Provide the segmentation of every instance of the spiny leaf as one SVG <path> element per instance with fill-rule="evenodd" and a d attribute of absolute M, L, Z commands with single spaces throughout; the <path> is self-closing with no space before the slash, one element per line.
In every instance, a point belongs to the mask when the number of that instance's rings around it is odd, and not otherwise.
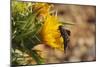
<path fill-rule="evenodd" d="M 74 25 L 74 23 L 70 22 L 69 23 L 67 22 L 58 22 L 64 25 Z"/>

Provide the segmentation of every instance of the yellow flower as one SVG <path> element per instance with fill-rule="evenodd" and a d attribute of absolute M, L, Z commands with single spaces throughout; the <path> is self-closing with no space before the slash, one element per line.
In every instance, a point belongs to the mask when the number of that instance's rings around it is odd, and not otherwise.
<path fill-rule="evenodd" d="M 38 11 L 41 16 L 45 17 L 49 14 L 51 13 L 49 12 L 51 7 L 53 6 L 46 3 L 36 3 L 33 5 L 33 9 L 36 10 L 37 10 L 37 13 Z"/>
<path fill-rule="evenodd" d="M 58 29 L 61 24 L 59 22 L 57 17 L 55 16 L 48 15 L 45 20 L 43 26 L 42 30 L 41 31 L 42 38 L 44 43 L 49 46 L 53 48 L 54 48 L 64 51 L 64 49 L 63 46 L 64 48 L 63 43 L 63 38 L 61 36 L 59 29 Z"/>
<path fill-rule="evenodd" d="M 43 25 L 43 26 L 41 30 L 41 34 L 40 32 L 44 45 L 45 44 L 55 49 L 58 49 L 64 51 L 63 39 L 60 32 L 58 28 L 59 28 L 60 25 L 63 25 L 59 23 L 58 18 L 59 17 L 50 14 L 50 10 L 52 6 L 52 5 L 45 3 L 36 3 L 33 5 L 33 9 L 37 11 L 38 13 L 39 11 L 39 15 L 43 17 L 43 22 L 44 20 Z"/>

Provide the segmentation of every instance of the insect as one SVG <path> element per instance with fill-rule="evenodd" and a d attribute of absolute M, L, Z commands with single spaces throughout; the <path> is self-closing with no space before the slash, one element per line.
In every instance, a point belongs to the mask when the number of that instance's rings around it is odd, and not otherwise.
<path fill-rule="evenodd" d="M 63 36 L 64 44 L 64 52 L 66 52 L 66 49 L 68 45 L 70 33 L 70 31 L 66 29 L 62 26 L 59 26 L 59 28 L 62 38 Z"/>

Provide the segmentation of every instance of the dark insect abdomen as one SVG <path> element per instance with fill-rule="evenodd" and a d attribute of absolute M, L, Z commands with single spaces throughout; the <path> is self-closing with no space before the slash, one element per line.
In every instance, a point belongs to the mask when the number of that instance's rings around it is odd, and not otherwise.
<path fill-rule="evenodd" d="M 69 38 L 70 34 L 70 31 L 66 29 L 65 30 L 63 26 L 59 26 L 59 28 L 62 38 L 63 36 L 64 44 L 64 50 L 65 52 L 68 45 Z"/>

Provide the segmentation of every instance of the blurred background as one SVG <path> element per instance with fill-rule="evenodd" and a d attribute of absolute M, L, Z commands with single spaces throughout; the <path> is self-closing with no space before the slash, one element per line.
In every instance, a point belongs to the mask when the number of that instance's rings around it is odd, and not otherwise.
<path fill-rule="evenodd" d="M 61 5 L 55 4 L 55 8 L 58 12 L 58 16 L 62 17 L 60 19 L 63 21 L 67 22 L 71 22 L 75 24 L 75 25 L 70 26 L 68 27 L 71 32 L 70 40 L 69 45 L 69 49 L 66 50 L 66 54 L 68 55 L 66 55 L 69 62 L 85 61 L 92 61 L 97 59 L 95 59 L 96 55 L 96 43 L 95 41 L 96 37 L 95 39 L 96 35 L 96 28 L 95 30 L 96 26 L 96 7 L 94 6 L 78 5 Z"/>
<path fill-rule="evenodd" d="M 96 35 L 96 28 L 95 30 L 96 26 L 96 6 L 80 5 L 66 5 L 58 4 L 54 4 L 54 9 L 52 10 L 56 10 L 60 20 L 68 23 L 74 23 L 74 25 L 67 25 L 66 28 L 71 31 L 71 33 L 70 40 L 68 44 L 68 48 L 66 50 L 66 54 L 65 54 L 62 52 L 58 50 L 47 49 L 45 46 L 41 45 L 41 44 L 35 47 L 37 49 L 39 49 L 40 47 L 41 51 L 44 51 L 41 54 L 42 57 L 43 55 L 45 59 L 45 63 L 56 63 L 71 62 L 78 62 L 91 61 L 95 61 L 96 59 L 96 43 L 95 41 L 96 37 L 95 39 Z"/>

